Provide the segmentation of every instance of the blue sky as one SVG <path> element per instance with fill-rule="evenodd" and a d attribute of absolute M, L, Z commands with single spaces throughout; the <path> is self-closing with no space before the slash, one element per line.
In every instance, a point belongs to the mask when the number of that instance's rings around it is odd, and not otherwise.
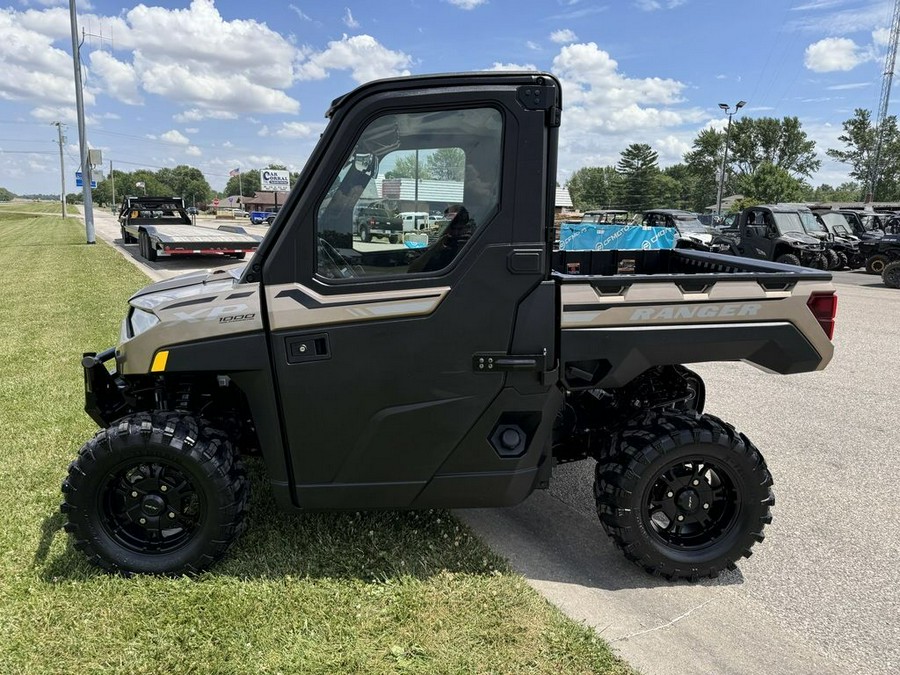
<path fill-rule="evenodd" d="M 664 166 L 678 162 L 700 129 L 725 126 L 718 104 L 747 100 L 742 116 L 799 116 L 824 161 L 812 184 L 847 181 L 847 168 L 825 157 L 855 107 L 877 108 L 893 3 L 889 0 L 581 0 L 422 0 L 249 2 L 225 0 L 161 1 L 133 4 L 103 0 L 77 1 L 80 28 L 90 34 L 83 47 L 88 140 L 119 170 L 154 169 L 185 164 L 201 167 L 213 188 L 222 189 L 232 168 L 254 169 L 275 161 L 299 171 L 324 126 L 324 113 L 331 100 L 367 80 L 406 74 L 527 67 L 551 71 L 563 80 L 564 107 L 558 180 L 562 183 L 579 167 L 613 165 L 628 143 L 650 143 Z M 65 158 L 69 192 L 78 156 L 68 4 L 67 0 L 19 0 L 0 7 L 0 185 L 17 193 L 59 191 L 59 160 L 54 121 L 67 123 Z"/>

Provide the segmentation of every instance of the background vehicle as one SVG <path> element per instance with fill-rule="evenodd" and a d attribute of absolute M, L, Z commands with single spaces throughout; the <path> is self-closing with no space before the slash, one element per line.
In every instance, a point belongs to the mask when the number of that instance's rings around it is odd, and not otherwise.
<path fill-rule="evenodd" d="M 382 202 L 373 202 L 358 208 L 356 218 L 356 231 L 361 241 L 370 242 L 373 236 L 387 237 L 390 243 L 399 243 L 403 229 L 403 222 L 401 216 Z"/>
<path fill-rule="evenodd" d="M 710 250 L 713 238 L 719 234 L 718 230 L 703 224 L 698 218 L 696 213 L 682 210 L 670 209 L 656 209 L 643 212 L 640 223 L 644 226 L 675 228 L 678 233 L 676 248 L 688 248 L 698 250 Z"/>
<path fill-rule="evenodd" d="M 207 228 L 194 225 L 184 206 L 183 199 L 175 197 L 127 196 L 123 199 L 119 214 L 122 241 L 126 244 L 139 243 L 141 256 L 149 261 L 156 261 L 160 255 L 226 255 L 241 259 L 249 252 L 255 251 L 261 238 L 257 236 L 231 230 Z"/>
<path fill-rule="evenodd" d="M 895 261 L 900 259 L 900 235 L 886 235 L 881 238 L 861 241 L 859 245 L 861 255 L 864 259 L 866 273 L 882 275 L 885 271 L 886 266 Z"/>
<path fill-rule="evenodd" d="M 286 509 L 444 508 L 512 505 L 549 484 L 556 463 L 596 458 L 594 494 L 601 525 L 629 559 L 650 572 L 681 580 L 715 575 L 749 553 L 771 520 L 772 479 L 761 454 L 748 438 L 720 419 L 704 414 L 705 385 L 684 363 L 740 359 L 774 372 L 793 373 L 822 369 L 831 359 L 836 300 L 830 274 L 697 251 L 552 251 L 555 175 L 561 99 L 559 82 L 549 73 L 481 73 L 374 81 L 335 101 L 327 127 L 278 219 L 249 266 L 180 277 L 149 286 L 133 295 L 117 347 L 84 356 L 86 410 L 103 429 L 80 451 L 63 484 L 66 525 L 76 547 L 105 569 L 176 574 L 201 570 L 219 559 L 244 528 L 249 492 L 242 456 L 259 453 L 278 503 Z M 441 266 L 417 272 L 412 250 L 403 264 L 345 260 L 341 249 L 357 250 L 353 199 L 376 179 L 378 165 L 391 151 L 457 147 L 465 158 L 461 188 L 469 223 L 458 220 L 446 236 L 462 238 Z"/>
<path fill-rule="evenodd" d="M 759 205 L 743 209 L 736 219 L 736 230 L 714 238 L 713 244 L 732 254 L 762 260 L 771 260 L 779 263 L 818 268 L 824 268 L 826 264 L 824 255 L 825 247 L 821 240 L 811 236 L 805 232 L 801 219 L 795 208 L 776 205 Z"/>
<path fill-rule="evenodd" d="M 607 209 L 605 210 L 592 210 L 584 212 L 580 222 L 583 224 L 627 224 L 629 220 L 627 211 L 615 209 Z"/>
<path fill-rule="evenodd" d="M 265 223 L 271 225 L 281 207 L 268 207 L 267 209 L 259 211 L 251 211 L 249 214 L 250 221 L 254 224 L 261 224 Z"/>

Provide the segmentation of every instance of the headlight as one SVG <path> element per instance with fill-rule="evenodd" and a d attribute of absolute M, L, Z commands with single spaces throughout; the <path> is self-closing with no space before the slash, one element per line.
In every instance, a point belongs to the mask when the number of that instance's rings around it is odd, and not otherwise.
<path fill-rule="evenodd" d="M 131 310 L 130 322 L 132 337 L 139 335 L 155 325 L 159 323 L 159 319 L 155 314 L 135 307 Z"/>

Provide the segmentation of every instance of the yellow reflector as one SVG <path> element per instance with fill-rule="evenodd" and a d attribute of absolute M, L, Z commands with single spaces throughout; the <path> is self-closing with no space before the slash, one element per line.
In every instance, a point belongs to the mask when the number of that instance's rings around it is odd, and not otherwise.
<path fill-rule="evenodd" d="M 159 351 L 155 356 L 151 368 L 151 372 L 161 372 L 165 370 L 166 365 L 169 352 L 167 351 Z"/>

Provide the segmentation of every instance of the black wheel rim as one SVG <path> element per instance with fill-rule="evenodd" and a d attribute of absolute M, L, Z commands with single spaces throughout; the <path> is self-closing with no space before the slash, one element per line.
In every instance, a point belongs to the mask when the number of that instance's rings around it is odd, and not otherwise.
<path fill-rule="evenodd" d="M 704 457 L 694 457 L 671 464 L 659 471 L 646 494 L 641 514 L 647 530 L 660 543 L 669 548 L 687 551 L 695 551 L 714 545 L 730 533 L 738 517 L 740 509 L 740 494 L 731 472 L 713 459 Z"/>
<path fill-rule="evenodd" d="M 175 465 L 158 459 L 132 462 L 107 474 L 100 497 L 100 503 L 103 525 L 115 542 L 127 549 L 139 553 L 162 554 L 171 552 L 184 546 L 191 540 L 203 521 L 206 507 L 201 495 L 188 475 Z"/>

